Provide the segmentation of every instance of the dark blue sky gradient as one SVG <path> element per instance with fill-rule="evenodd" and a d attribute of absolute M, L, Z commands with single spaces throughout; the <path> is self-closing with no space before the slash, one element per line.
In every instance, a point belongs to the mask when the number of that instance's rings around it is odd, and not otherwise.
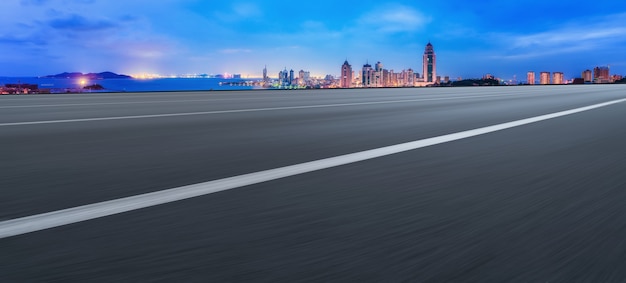
<path fill-rule="evenodd" d="M 421 56 L 425 45 L 430 39 L 438 56 L 438 74 L 468 78 L 490 73 L 505 79 L 516 75 L 522 81 L 527 71 L 562 71 L 567 78 L 580 76 L 580 72 L 598 65 L 610 65 L 613 73 L 626 74 L 626 5 L 626 1 L 610 1 L 606 2 L 530 0 L 522 1 L 368 1 L 264 1 L 134 0 L 116 1 L 94 0 L 4 0 L 0 4 L 0 76 L 38 76 L 68 71 L 97 72 L 105 70 L 128 74 L 240 73 L 254 77 L 260 76 L 263 66 L 267 65 L 272 76 L 284 67 L 296 70 L 309 70 L 313 75 L 338 74 L 340 66 L 346 58 L 357 69 L 366 62 L 381 61 L 386 68 L 398 71 L 409 68 L 421 71 Z"/>

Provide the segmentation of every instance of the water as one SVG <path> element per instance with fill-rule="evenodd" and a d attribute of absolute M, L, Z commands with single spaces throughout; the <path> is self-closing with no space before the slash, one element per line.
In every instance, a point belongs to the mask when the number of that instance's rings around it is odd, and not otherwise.
<path fill-rule="evenodd" d="M 198 78 L 163 78 L 161 79 L 111 79 L 89 80 L 84 83 L 88 85 L 98 84 L 104 87 L 105 91 L 120 92 L 164 91 L 184 91 L 207 90 L 240 90 L 257 88 L 257 87 L 246 85 L 236 85 L 243 84 L 247 80 L 239 79 Z M 37 84 L 40 89 L 50 89 L 54 92 L 64 92 L 69 89 L 72 90 L 82 89 L 80 79 L 52 78 L 24 77 L 17 78 L 15 77 L 0 77 L 0 85 L 21 83 L 24 84 Z"/>

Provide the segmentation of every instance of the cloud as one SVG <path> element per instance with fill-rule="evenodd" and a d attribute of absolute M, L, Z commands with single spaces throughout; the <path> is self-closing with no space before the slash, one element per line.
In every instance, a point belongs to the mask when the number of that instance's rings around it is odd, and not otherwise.
<path fill-rule="evenodd" d="M 498 50 L 502 50 L 499 55 L 494 56 L 494 58 L 509 59 L 517 60 L 520 59 L 537 58 L 562 54 L 567 54 L 589 52 L 596 50 L 612 49 L 622 43 L 626 42 L 626 28 L 621 23 L 626 22 L 626 14 L 618 14 L 600 18 L 590 19 L 585 19 L 584 21 L 568 23 L 555 28 L 534 33 L 518 34 L 500 34 L 496 33 L 489 36 L 491 41 L 500 43 Z"/>
<path fill-rule="evenodd" d="M 40 6 L 48 3 L 51 0 L 21 0 L 20 3 L 21 5 L 26 6 L 32 5 L 36 6 Z"/>
<path fill-rule="evenodd" d="M 232 49 L 225 49 L 219 50 L 219 53 L 226 54 L 235 54 L 246 53 L 250 53 L 253 51 L 249 49 L 238 48 L 234 48 Z"/>
<path fill-rule="evenodd" d="M 375 10 L 364 15 L 358 20 L 358 24 L 362 25 L 362 28 L 373 30 L 384 33 L 414 32 L 423 28 L 433 20 L 430 17 L 426 16 L 420 12 L 410 7 L 401 5 L 388 5 L 388 6 Z"/>
<path fill-rule="evenodd" d="M 231 6 L 231 8 L 225 11 L 219 11 L 213 14 L 216 18 L 223 22 L 236 22 L 240 21 L 253 19 L 261 17 L 263 14 L 260 8 L 256 4 L 248 3 L 236 3 Z"/>
<path fill-rule="evenodd" d="M 16 45 L 21 46 L 28 45 L 43 46 L 47 44 L 47 42 L 44 38 L 31 36 L 32 37 L 18 37 L 11 35 L 7 35 L 9 36 L 0 36 L 0 44 L 5 45 L 3 44 L 10 45 Z"/>
<path fill-rule="evenodd" d="M 91 31 L 104 30 L 114 28 L 118 25 L 112 21 L 107 20 L 103 19 L 97 20 L 88 19 L 80 15 L 76 14 L 72 14 L 66 17 L 54 19 L 48 22 L 49 26 L 55 29 L 63 30 L 84 31 Z"/>

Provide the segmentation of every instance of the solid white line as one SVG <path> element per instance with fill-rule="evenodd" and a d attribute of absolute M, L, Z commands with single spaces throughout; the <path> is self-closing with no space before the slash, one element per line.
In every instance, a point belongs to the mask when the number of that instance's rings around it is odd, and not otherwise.
<path fill-rule="evenodd" d="M 529 124 L 586 111 L 619 103 L 626 101 L 626 99 L 621 99 L 584 107 L 515 121 L 461 132 L 384 147 L 284 167 L 242 175 L 191 185 L 134 196 L 92 204 L 26 217 L 0 222 L 0 239 L 89 220 L 191 198 L 227 190 L 292 176 L 348 164 L 417 149 L 485 134 Z"/>
<path fill-rule="evenodd" d="M 480 98 L 497 96 L 502 97 L 506 97 L 506 95 L 480 95 L 478 96 L 452 97 L 442 98 L 419 99 L 405 100 L 378 101 L 354 103 L 332 104 L 316 105 L 294 106 L 262 108 L 211 111 L 178 113 L 126 116 L 108 117 L 53 120 L 21 122 L 0 123 L 0 126 L 19 126 L 45 124 L 69 123 L 84 122 L 136 119 L 155 118 L 202 115 L 236 113 L 268 111 L 304 109 L 320 108 L 341 107 L 386 104 L 390 104 L 425 101 L 452 100 L 474 98 Z"/>

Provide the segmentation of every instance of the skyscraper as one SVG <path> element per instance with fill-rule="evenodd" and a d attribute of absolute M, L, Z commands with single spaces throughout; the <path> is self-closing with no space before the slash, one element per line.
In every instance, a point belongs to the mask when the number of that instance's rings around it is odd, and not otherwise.
<path fill-rule="evenodd" d="M 371 65 L 369 63 L 365 63 L 367 64 L 363 65 L 362 72 L 362 86 L 365 87 L 372 87 L 373 85 L 374 75 L 375 71 L 373 70 Z"/>
<path fill-rule="evenodd" d="M 346 60 L 342 66 L 341 70 L 340 87 L 345 88 L 350 88 L 352 85 L 352 68 L 348 61 Z"/>
<path fill-rule="evenodd" d="M 375 66 L 374 82 L 374 86 L 377 87 L 382 87 L 383 85 L 383 64 L 379 61 L 378 61 Z"/>
<path fill-rule="evenodd" d="M 430 83 L 435 82 L 436 74 L 436 57 L 433 46 L 430 42 L 426 45 L 425 51 L 423 57 L 423 69 L 424 81 L 428 83 Z"/>
<path fill-rule="evenodd" d="M 535 76 L 535 72 L 531 71 L 530 70 L 527 74 L 527 84 L 532 85 L 534 85 L 536 82 Z"/>
<path fill-rule="evenodd" d="M 266 64 L 263 70 L 263 81 L 266 82 L 268 81 L 267 70 Z"/>
<path fill-rule="evenodd" d="M 550 72 L 541 72 L 540 75 L 540 84 L 545 85 L 550 84 Z"/>

